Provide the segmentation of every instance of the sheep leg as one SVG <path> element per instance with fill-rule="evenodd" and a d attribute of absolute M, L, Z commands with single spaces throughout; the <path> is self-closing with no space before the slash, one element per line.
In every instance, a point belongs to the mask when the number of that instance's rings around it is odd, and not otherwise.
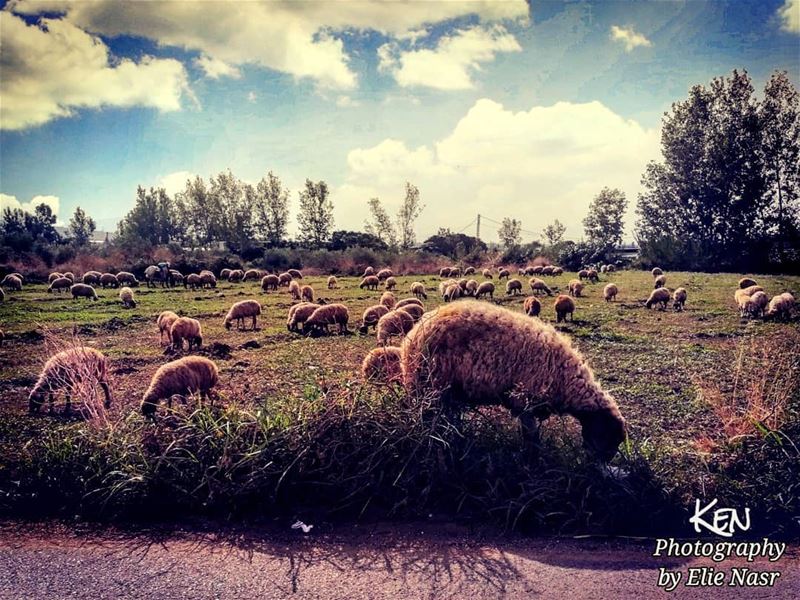
<path fill-rule="evenodd" d="M 104 381 L 99 382 L 100 386 L 104 393 L 105 397 L 105 401 L 104 405 L 106 409 L 110 408 L 112 400 L 110 391 L 108 383 Z"/>
<path fill-rule="evenodd" d="M 68 392 L 65 396 L 66 404 L 65 403 L 64 414 L 68 416 L 71 412 L 71 398 Z"/>
<path fill-rule="evenodd" d="M 540 434 L 539 421 L 533 413 L 529 411 L 524 411 L 519 414 L 519 418 L 521 426 L 521 431 L 523 438 L 523 447 L 526 454 L 531 458 L 537 458 L 540 445 Z"/>

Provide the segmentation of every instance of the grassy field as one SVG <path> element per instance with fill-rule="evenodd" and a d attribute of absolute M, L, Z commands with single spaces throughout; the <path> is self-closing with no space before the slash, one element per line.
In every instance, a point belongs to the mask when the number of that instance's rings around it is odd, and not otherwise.
<path fill-rule="evenodd" d="M 361 359 L 375 344 L 375 335 L 305 338 L 287 331 L 285 323 L 291 300 L 286 289 L 262 295 L 257 283 L 220 284 L 216 290 L 136 289 L 137 309 L 122 309 L 115 290 L 98 290 L 98 303 L 48 294 L 44 285 L 29 285 L 0 303 L 0 325 L 7 337 L 0 356 L 0 508 L 13 512 L 38 509 L 94 517 L 174 510 L 231 514 L 298 514 L 301 508 L 325 519 L 333 516 L 435 514 L 497 521 L 537 531 L 596 531 L 644 534 L 685 521 L 684 510 L 698 498 L 719 498 L 730 506 L 754 506 L 755 529 L 797 536 L 800 507 L 800 333 L 797 316 L 790 324 L 740 319 L 732 297 L 740 275 L 667 272 L 667 285 L 689 290 L 685 312 L 644 309 L 653 279 L 647 272 L 625 271 L 603 275 L 578 298 L 574 322 L 556 326 L 572 338 L 618 403 L 629 425 L 629 442 L 614 464 L 630 473 L 626 478 L 608 477 L 585 459 L 574 420 L 554 417 L 546 423 L 542 456 L 534 466 L 521 459 L 517 425 L 500 410 L 484 409 L 468 417 L 461 432 L 442 420 L 432 422 L 399 408 L 399 391 L 360 384 L 358 372 Z M 204 351 L 221 367 L 220 402 L 214 407 L 177 406 L 174 414 L 153 426 L 137 415 L 141 397 L 155 369 L 170 359 L 160 344 L 154 317 L 166 308 L 200 319 L 204 328 Z M 27 394 L 49 350 L 75 336 L 110 357 L 115 405 L 103 419 L 27 414 Z M 328 302 L 344 302 L 350 309 L 352 330 L 366 307 L 376 303 L 381 293 L 359 290 L 357 278 L 340 278 L 338 290 L 325 290 L 325 276 L 304 279 Z M 265 310 L 258 331 L 225 331 L 221 320 L 231 303 L 251 297 L 260 299 Z M 800 297 L 800 277 L 754 276 L 770 296 L 787 290 Z M 437 307 L 438 276 L 398 276 L 398 297 L 405 297 L 411 281 L 423 281 L 430 293 L 425 309 Z M 525 296 L 504 297 L 499 283 L 495 301 L 519 312 Z M 605 303 L 602 286 L 611 280 L 620 286 L 617 302 Z M 555 324 L 552 300 L 543 300 L 542 320 Z M 574 272 L 546 280 L 563 291 Z"/>

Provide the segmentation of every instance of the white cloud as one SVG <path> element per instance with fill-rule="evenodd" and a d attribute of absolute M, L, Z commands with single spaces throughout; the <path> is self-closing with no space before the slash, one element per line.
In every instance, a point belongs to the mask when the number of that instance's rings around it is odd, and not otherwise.
<path fill-rule="evenodd" d="M 610 35 L 611 39 L 624 44 L 626 52 L 630 52 L 638 47 L 648 47 L 652 46 L 652 42 L 643 35 L 637 32 L 631 27 L 624 28 L 613 24 L 610 31 Z"/>
<path fill-rule="evenodd" d="M 19 209 L 32 214 L 37 206 L 44 204 L 50 207 L 54 215 L 58 215 L 60 207 L 60 201 L 59 197 L 52 195 L 39 195 L 35 196 L 28 202 L 21 202 L 14 196 L 0 193 L 0 213 L 7 208 L 14 209 Z"/>
<path fill-rule="evenodd" d="M 248 102 L 253 103 L 257 102 L 257 95 L 254 91 L 250 91 L 249 93 L 248 91 L 247 98 Z"/>
<path fill-rule="evenodd" d="M 785 0 L 784 4 L 778 9 L 778 14 L 781 21 L 781 29 L 794 33 L 800 33 L 800 0 Z"/>
<path fill-rule="evenodd" d="M 336 105 L 341 108 L 347 108 L 356 107 L 360 106 L 361 103 L 347 95 L 339 95 L 336 100 Z"/>
<path fill-rule="evenodd" d="M 58 117 L 71 115 L 77 107 L 97 108 L 108 106 L 126 107 L 145 106 L 167 111 L 180 109 L 181 96 L 186 87 L 185 70 L 180 62 L 170 59 L 156 59 L 145 56 L 138 63 L 128 59 L 114 60 L 109 56 L 108 49 L 101 40 L 86 33 L 68 21 L 56 19 L 42 19 L 39 25 L 28 25 L 19 17 L 2 10 L 0 21 L 0 38 L 2 42 L 2 74 L 0 78 L 0 128 L 13 130 L 39 125 Z"/>
<path fill-rule="evenodd" d="M 634 121 L 624 119 L 599 102 L 579 104 L 560 102 L 550 106 L 535 106 L 528 111 L 513 112 L 487 98 L 475 103 L 450 134 L 433 144 L 410 148 L 401 140 L 387 139 L 373 147 L 353 149 L 348 156 L 346 181 L 335 193 L 338 226 L 360 229 L 367 200 L 376 195 L 391 204 L 401 197 L 405 180 L 419 186 L 426 208 L 418 229 L 420 236 L 429 236 L 439 227 L 460 228 L 480 213 L 494 219 L 511 216 L 521 219 L 525 229 L 538 231 L 557 218 L 568 226 L 568 234 L 577 240 L 582 233 L 581 223 L 592 197 L 605 186 L 618 187 L 626 192 L 629 202 L 629 226 L 640 184 L 640 177 L 647 162 L 660 156 L 658 131 L 645 129 Z M 487 221 L 484 232 L 487 239 L 496 239 Z"/>
<path fill-rule="evenodd" d="M 493 61 L 497 53 L 520 52 L 521 48 L 515 37 L 500 25 L 487 27 L 477 26 L 456 31 L 454 34 L 441 37 L 434 49 L 401 50 L 398 44 L 393 42 L 378 47 L 379 70 L 391 72 L 399 85 L 403 87 L 423 86 L 443 90 L 459 90 L 474 88 L 473 74 L 481 69 L 481 64 Z"/>
<path fill-rule="evenodd" d="M 195 60 L 196 66 L 203 70 L 206 76 L 213 79 L 218 79 L 221 77 L 228 77 L 238 79 L 242 76 L 238 68 L 232 66 L 221 60 L 204 55 L 202 55 Z"/>
<path fill-rule="evenodd" d="M 172 196 L 178 192 L 182 192 L 185 188 L 186 180 L 193 179 L 197 176 L 193 173 L 188 171 L 178 171 L 165 175 L 159 179 L 155 187 L 163 187 L 170 196 Z"/>

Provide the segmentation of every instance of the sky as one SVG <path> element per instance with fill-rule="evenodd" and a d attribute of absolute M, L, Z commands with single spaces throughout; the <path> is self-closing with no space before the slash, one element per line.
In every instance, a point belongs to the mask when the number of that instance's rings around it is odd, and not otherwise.
<path fill-rule="evenodd" d="M 164 186 L 171 194 L 182 189 L 187 177 L 212 175 L 227 169 L 253 184 L 271 170 L 290 188 L 294 215 L 305 178 L 329 183 L 336 229 L 363 230 L 368 200 L 378 196 L 392 214 L 398 209 L 407 180 L 418 186 L 425 207 L 416 229 L 421 240 L 443 227 L 474 234 L 476 214 L 482 214 L 481 238 L 495 242 L 497 223 L 508 216 L 522 221 L 524 242 L 534 240 L 556 217 L 566 225 L 568 237 L 579 240 L 589 201 L 605 186 L 622 188 L 629 200 L 626 238 L 631 238 L 641 174 L 648 161 L 659 159 L 660 120 L 673 102 L 684 99 L 690 87 L 738 69 L 748 70 L 758 91 L 774 70 L 784 70 L 800 85 L 800 0 L 628 1 L 396 1 L 150 2 L 14 0 L 0 4 L 0 204 L 28 209 L 44 201 L 66 222 L 77 205 L 86 209 L 102 229 L 110 229 L 133 206 L 136 186 Z"/>

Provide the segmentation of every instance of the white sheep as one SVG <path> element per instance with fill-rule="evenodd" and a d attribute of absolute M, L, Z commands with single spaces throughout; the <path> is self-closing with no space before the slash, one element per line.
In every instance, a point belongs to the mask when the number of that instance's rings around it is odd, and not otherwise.
<path fill-rule="evenodd" d="M 225 317 L 223 321 L 224 328 L 231 330 L 233 321 L 235 321 L 237 329 L 245 328 L 245 319 L 250 318 L 252 323 L 252 329 L 254 332 L 257 328 L 257 320 L 262 312 L 261 304 L 257 301 L 251 299 L 238 302 L 232 305 Z"/>
<path fill-rule="evenodd" d="M 137 304 L 135 300 L 133 290 L 129 287 L 125 286 L 120 289 L 119 293 L 119 297 L 120 301 L 125 308 L 136 308 Z"/>
<path fill-rule="evenodd" d="M 189 352 L 193 347 L 200 348 L 203 340 L 202 333 L 202 327 L 199 321 L 195 319 L 187 317 L 180 317 L 174 321 L 170 329 L 170 336 L 174 349 L 183 350 L 183 340 L 187 341 Z"/>
<path fill-rule="evenodd" d="M 105 395 L 105 407 L 109 408 L 111 404 L 111 395 L 108 382 L 108 371 L 106 357 L 96 349 L 88 347 L 76 347 L 59 352 L 48 359 L 30 393 L 29 398 L 29 411 L 33 413 L 38 411 L 44 401 L 48 397 L 51 411 L 53 407 L 54 393 L 64 389 L 66 397 L 66 404 L 65 411 L 69 412 L 71 405 L 70 394 L 78 391 L 78 387 L 87 384 L 93 387 L 99 384 Z"/>
<path fill-rule="evenodd" d="M 141 410 L 143 415 L 151 417 L 155 414 L 158 403 L 163 399 L 167 400 L 171 409 L 173 396 L 184 396 L 192 394 L 199 394 L 202 400 L 208 399 L 219 380 L 219 374 L 216 365 L 210 360 L 204 357 L 196 356 L 187 356 L 161 366 L 154 375 L 142 401 Z"/>

